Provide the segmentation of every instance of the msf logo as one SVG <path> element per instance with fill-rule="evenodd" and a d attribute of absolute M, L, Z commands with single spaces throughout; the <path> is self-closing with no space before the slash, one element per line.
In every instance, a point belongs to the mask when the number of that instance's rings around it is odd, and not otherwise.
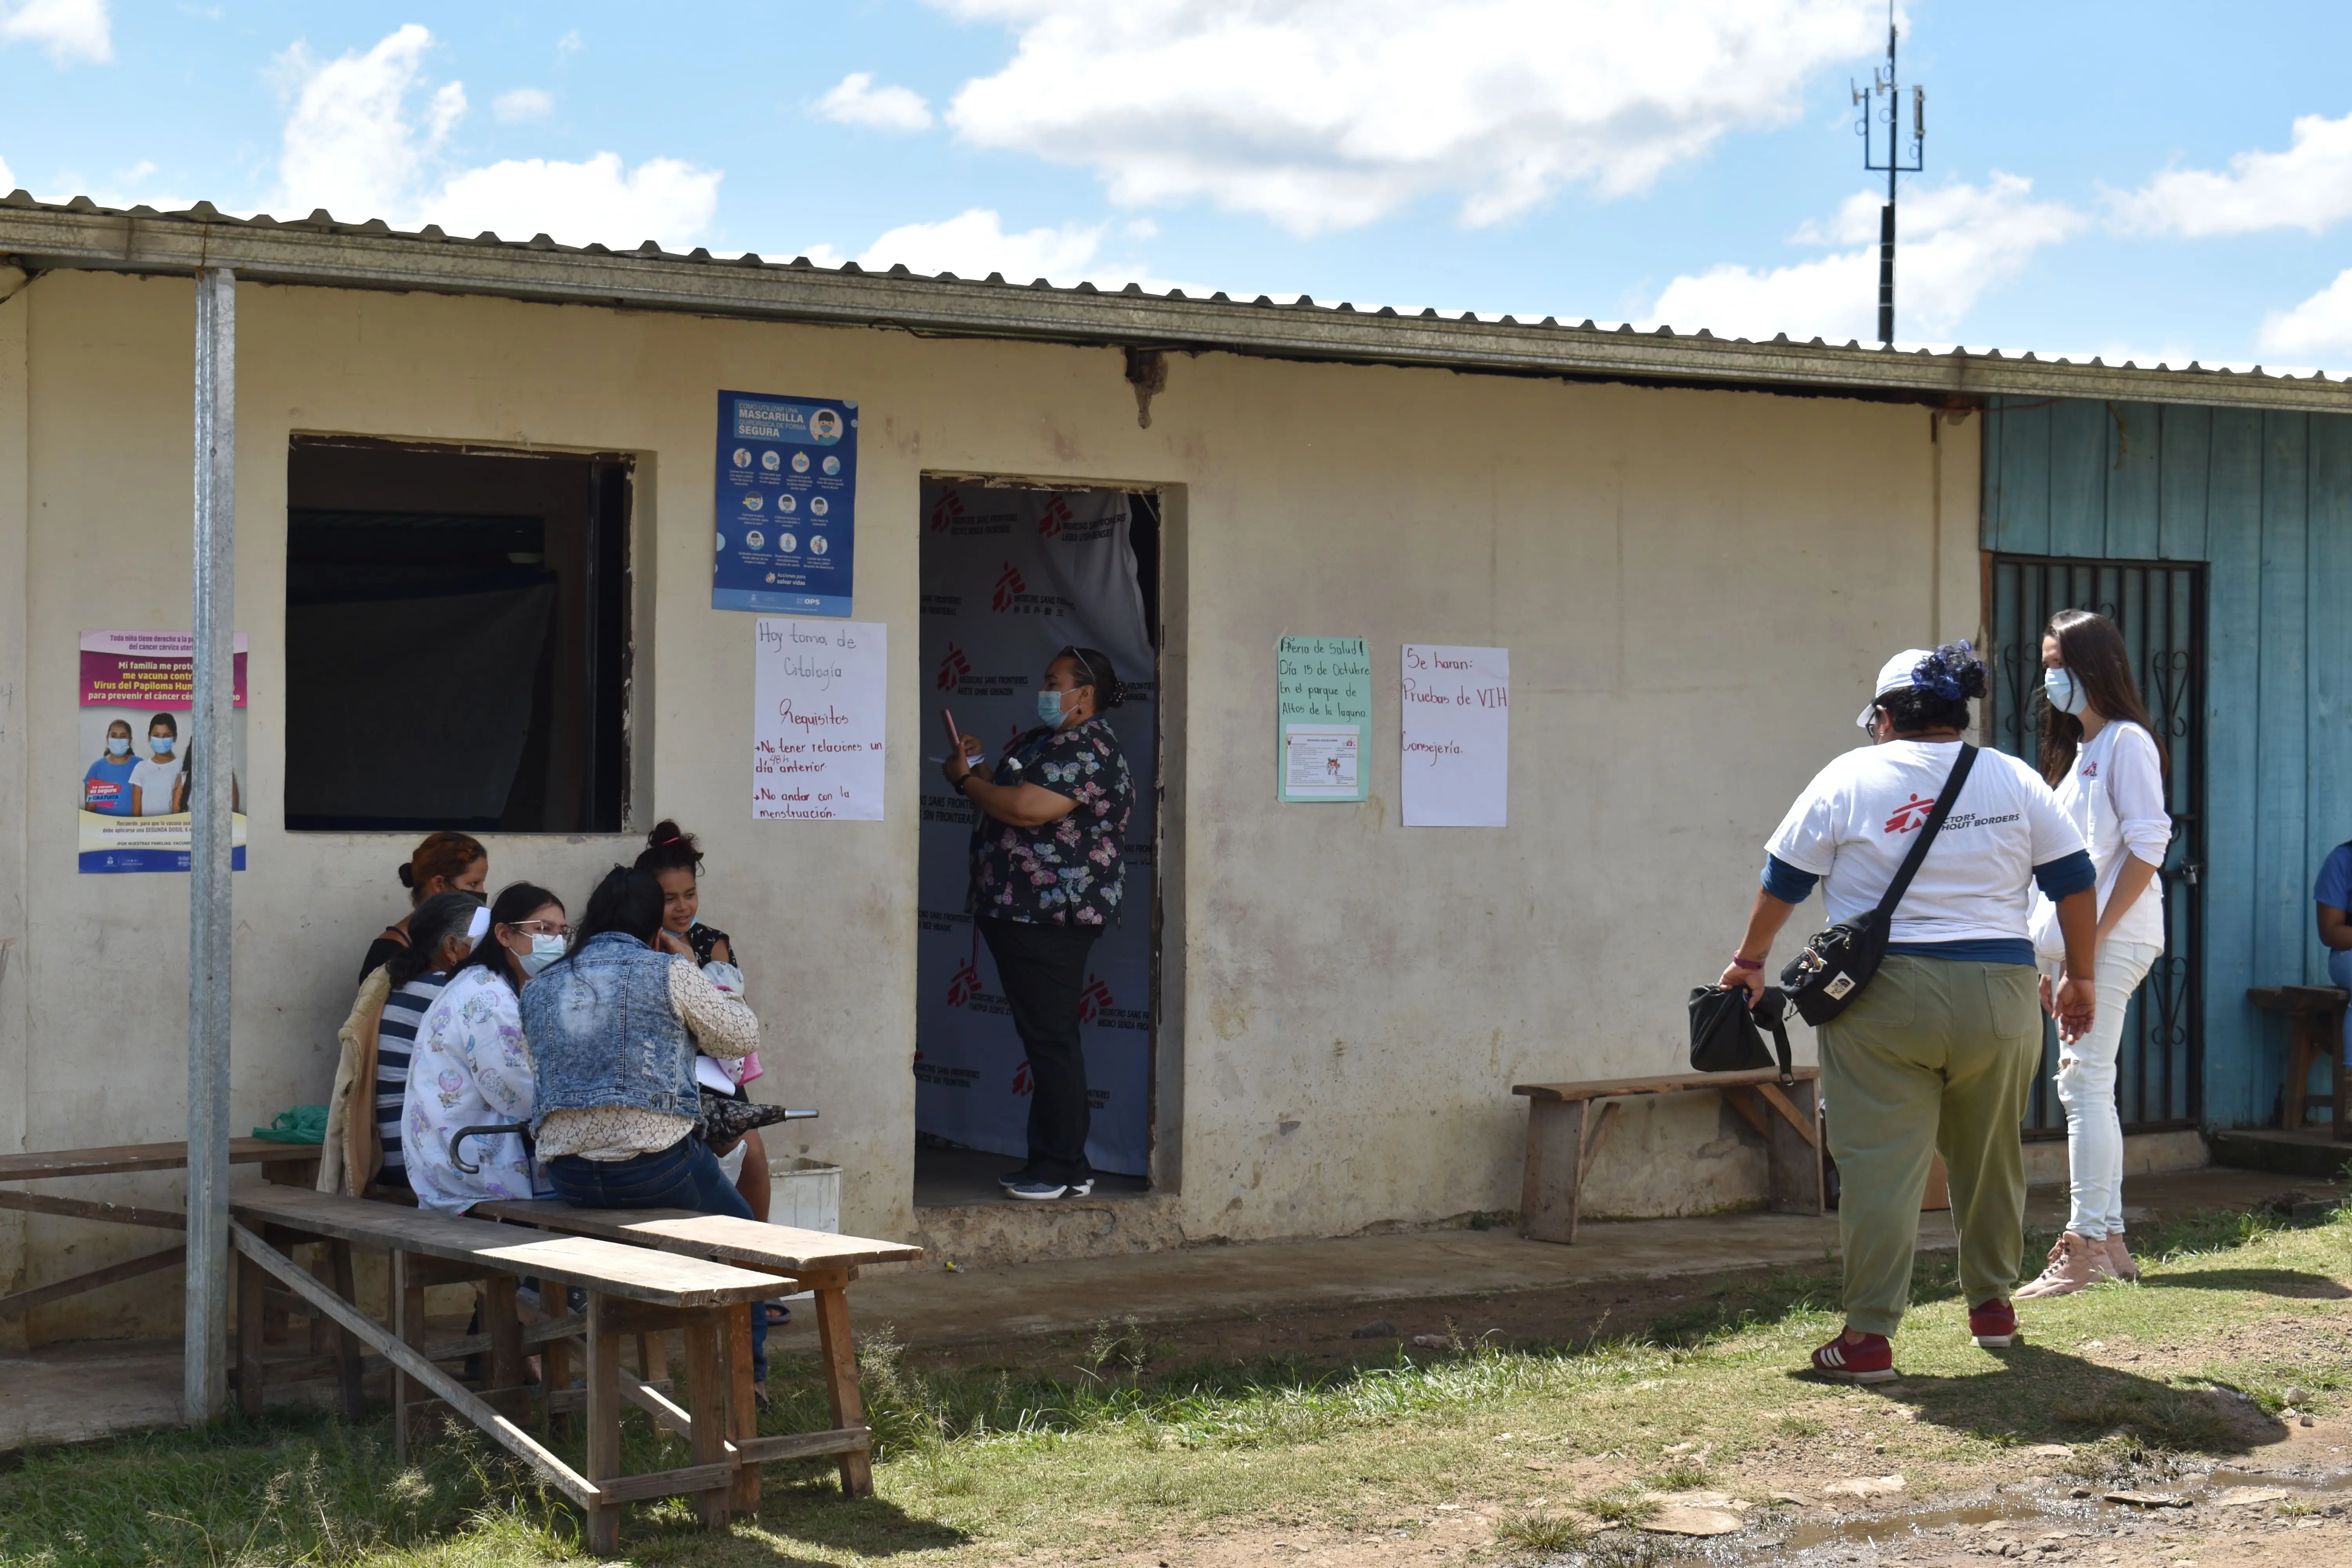
<path fill-rule="evenodd" d="M 1059 537 L 1065 526 L 1074 521 L 1074 514 L 1066 497 L 1056 496 L 1044 510 L 1039 520 L 1038 530 L 1041 536 L 1051 539 Z"/>
<path fill-rule="evenodd" d="M 972 961 L 967 960 L 951 974 L 947 992 L 947 1005 L 952 1006 L 963 1006 L 980 993 L 980 978 Z"/>
<path fill-rule="evenodd" d="M 935 680 L 936 688 L 943 692 L 956 690 L 961 679 L 971 674 L 971 668 L 966 655 L 958 646 L 950 643 L 940 663 Z"/>
<path fill-rule="evenodd" d="M 949 530 L 953 522 L 962 515 L 964 509 L 958 492 L 951 489 L 943 492 L 932 510 L 929 525 L 933 531 L 943 531 Z"/>
<path fill-rule="evenodd" d="M 1031 1063 L 1025 1057 L 1016 1067 L 1011 1085 L 1011 1092 L 1016 1097 L 1028 1097 L 1034 1091 Z"/>
<path fill-rule="evenodd" d="M 1891 835 L 1915 831 L 1923 826 L 1936 805 L 1933 799 L 1918 797 L 1915 793 L 1908 801 L 1895 811 L 1885 822 L 1884 831 Z"/>
<path fill-rule="evenodd" d="M 991 601 L 992 609 L 1001 612 L 1009 610 L 1016 601 L 1017 596 L 1026 592 L 1025 581 L 1016 567 L 1008 562 L 993 586 Z"/>
<path fill-rule="evenodd" d="M 1079 1014 L 1081 1024 L 1097 1022 L 1103 1011 L 1116 1005 L 1113 994 L 1099 976 L 1089 973 L 1087 985 L 1081 994 Z"/>

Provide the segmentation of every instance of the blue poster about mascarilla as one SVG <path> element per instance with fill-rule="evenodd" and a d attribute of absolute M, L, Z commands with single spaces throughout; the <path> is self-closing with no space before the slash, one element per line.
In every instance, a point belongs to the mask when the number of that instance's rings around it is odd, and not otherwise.
<path fill-rule="evenodd" d="M 715 481 L 716 541 L 712 605 L 715 609 L 846 617 L 852 615 L 856 459 L 856 404 L 845 401 L 722 391 L 719 394 Z"/>

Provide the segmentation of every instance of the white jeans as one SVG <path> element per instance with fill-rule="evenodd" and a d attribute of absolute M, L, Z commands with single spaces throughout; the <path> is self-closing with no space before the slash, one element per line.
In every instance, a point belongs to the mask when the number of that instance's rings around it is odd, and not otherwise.
<path fill-rule="evenodd" d="M 2158 945 L 2111 942 L 2104 944 L 2095 968 L 2096 1012 L 2092 1031 L 2070 1044 L 2062 1044 L 2055 1088 L 2067 1116 L 2072 1205 L 2067 1229 L 2095 1241 L 2125 1229 L 2122 1198 L 2123 1141 L 2116 1100 L 2117 1058 L 2130 998 L 2163 950 Z M 2042 960 L 2042 971 L 2054 981 L 2059 967 L 2055 961 Z"/>

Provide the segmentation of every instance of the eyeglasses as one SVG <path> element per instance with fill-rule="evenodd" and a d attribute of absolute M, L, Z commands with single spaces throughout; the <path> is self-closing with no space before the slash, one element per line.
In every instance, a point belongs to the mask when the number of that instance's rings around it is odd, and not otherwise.
<path fill-rule="evenodd" d="M 518 933 L 530 936 L 551 935 L 569 939 L 571 929 L 565 922 L 553 922 L 540 921 L 525 921 L 511 923 L 508 929 Z"/>

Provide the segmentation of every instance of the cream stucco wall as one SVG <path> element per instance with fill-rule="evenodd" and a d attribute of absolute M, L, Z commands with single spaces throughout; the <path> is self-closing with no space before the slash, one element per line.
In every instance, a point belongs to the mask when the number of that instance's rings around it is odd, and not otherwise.
<path fill-rule="evenodd" d="M 770 1137 L 847 1167 L 846 1228 L 909 1233 L 916 814 L 926 710 L 917 668 L 919 482 L 927 471 L 1166 487 L 1171 798 L 1182 819 L 1166 883 L 1179 932 L 1162 1049 L 1161 1178 L 1184 1239 L 1332 1234 L 1516 1207 L 1523 1114 L 1512 1081 L 1654 1070 L 1680 1059 L 1684 990 L 1713 974 L 1744 913 L 1764 832 L 1850 728 L 1870 673 L 1895 647 L 1975 630 L 1977 425 L 1906 405 L 1180 356 L 1142 430 L 1116 352 L 452 299 L 244 285 L 239 296 L 237 626 L 250 634 L 250 869 L 236 877 L 236 1125 L 323 1095 L 359 951 L 398 902 L 401 837 L 288 834 L 281 828 L 285 457 L 291 434 L 311 432 L 636 453 L 638 816 L 673 815 L 702 833 L 712 858 L 705 903 L 745 948 L 774 1085 L 824 1113 Z M 0 306 L 0 941 L 17 934 L 0 983 L 0 1140 L 30 1149 L 180 1136 L 187 951 L 184 880 L 75 874 L 75 641 L 82 628 L 186 626 L 192 289 L 186 281 L 53 273 Z M 751 617 L 709 610 L 709 429 L 719 387 L 841 395 L 862 409 L 856 616 L 891 626 L 889 807 L 880 824 L 752 823 L 744 798 L 751 705 Z M 1401 640 L 1507 645 L 1514 675 L 1509 828 L 1402 830 L 1393 745 L 1374 751 L 1371 801 L 1355 806 L 1274 804 L 1272 647 L 1282 632 L 1366 636 L 1375 650 L 1375 735 L 1393 736 Z M 1635 1117 L 1595 1173 L 1601 1211 L 1652 1214 L 1754 1202 L 1761 1156 L 1701 1101 L 1654 1121 Z M 152 1244 L 63 1222 L 0 1223 L 0 1283 L 72 1273 Z M 492 885 L 522 875 L 582 891 L 634 838 L 494 838 Z M 179 1292 L 127 1287 L 35 1316 L 35 1338 L 168 1324 Z M 115 1189 L 173 1195 L 163 1177 Z"/>

